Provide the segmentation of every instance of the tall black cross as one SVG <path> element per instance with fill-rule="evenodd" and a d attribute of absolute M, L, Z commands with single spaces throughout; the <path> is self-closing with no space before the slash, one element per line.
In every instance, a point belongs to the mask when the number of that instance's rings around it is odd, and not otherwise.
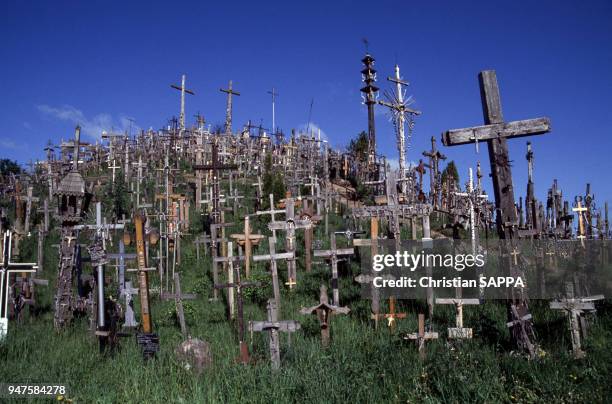
<path fill-rule="evenodd" d="M 512 176 L 507 144 L 507 138 L 512 138 L 544 134 L 550 131 L 551 127 L 549 118 L 543 117 L 532 119 L 508 122 L 504 122 L 495 70 L 487 70 L 479 73 L 479 81 L 485 125 L 459 129 L 448 130 L 441 135 L 444 146 L 453 146 L 483 141 L 487 143 L 491 168 L 496 206 L 498 211 L 497 220 L 497 228 L 500 239 L 514 238 L 515 234 L 514 229 L 518 226 L 512 180 Z"/>

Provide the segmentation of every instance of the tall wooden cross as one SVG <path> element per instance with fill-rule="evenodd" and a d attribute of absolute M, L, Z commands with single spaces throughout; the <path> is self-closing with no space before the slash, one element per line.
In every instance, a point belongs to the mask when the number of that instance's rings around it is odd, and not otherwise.
<path fill-rule="evenodd" d="M 267 321 L 249 321 L 248 329 L 251 333 L 255 331 L 256 332 L 267 331 L 269 334 L 269 343 L 270 355 L 273 369 L 280 369 L 280 350 L 279 331 L 289 333 L 294 332 L 300 329 L 300 323 L 294 320 L 288 320 L 278 321 L 278 312 L 279 310 L 274 299 L 269 299 L 267 305 Z"/>
<path fill-rule="evenodd" d="M 146 218 L 138 212 L 134 218 L 136 234 L 136 248 L 138 268 L 138 275 L 139 293 L 141 312 L 141 320 L 142 332 L 137 336 L 137 340 L 143 349 L 143 354 L 145 358 L 151 358 L 159 349 L 159 337 L 153 331 L 153 326 L 152 322 L 149 295 L 149 291 L 148 272 L 157 269 L 147 267 L 147 258 L 145 244 L 145 224 Z"/>
<path fill-rule="evenodd" d="M 353 239 L 353 246 L 358 247 L 365 246 L 369 246 L 371 259 L 378 253 L 378 239 L 379 219 L 374 216 L 370 218 L 370 239 Z M 378 288 L 372 286 L 370 287 L 371 295 L 371 316 L 375 323 L 376 329 L 378 325 L 380 306 L 380 292 Z M 357 282 L 362 284 L 367 283 L 371 283 L 374 278 L 370 275 L 364 275 L 362 274 L 355 278 Z"/>
<path fill-rule="evenodd" d="M 12 262 L 11 258 L 12 252 L 12 233 L 9 229 L 4 232 L 3 238 L 2 261 L 0 267 L 0 343 L 5 339 L 8 332 L 8 319 L 9 299 L 10 277 L 12 273 L 33 273 L 37 271 L 37 267 L 36 263 L 20 263 Z"/>
<path fill-rule="evenodd" d="M 575 208 L 572 208 L 572 211 L 577 212 L 578 218 L 578 235 L 575 237 L 580 240 L 582 247 L 585 247 L 586 232 L 585 227 L 585 220 L 584 216 L 588 209 L 582 206 L 580 199 L 577 199 Z"/>
<path fill-rule="evenodd" d="M 488 144 L 490 166 L 497 212 L 497 230 L 500 239 L 511 239 L 517 237 L 518 221 L 515 203 L 510 160 L 508 150 L 507 139 L 548 133 L 551 127 L 550 120 L 545 117 L 519 121 L 505 122 L 503 116 L 496 74 L 494 70 L 487 70 L 479 73 L 479 81 L 485 125 L 467 128 L 450 130 L 443 133 L 442 138 L 444 146 L 453 146 L 484 141 Z M 528 336 L 531 324 L 524 321 L 528 316 L 528 308 L 525 299 L 513 302 L 509 312 L 512 317 L 510 323 L 514 327 L 518 326 L 512 334 L 519 345 L 525 347 L 531 355 L 535 355 L 535 348 Z"/>
<path fill-rule="evenodd" d="M 181 78 L 181 85 L 179 86 L 175 85 L 171 85 L 171 88 L 178 90 L 181 92 L 180 104 L 180 108 L 179 125 L 181 132 L 185 130 L 185 94 L 195 95 L 194 92 L 185 88 L 185 84 L 186 76 L 183 74 Z"/>
<path fill-rule="evenodd" d="M 240 96 L 240 93 L 233 91 L 232 84 L 232 80 L 229 81 L 228 89 L 220 89 L 221 92 L 227 93 L 226 119 L 225 124 L 225 135 L 232 135 L 232 95 Z"/>
<path fill-rule="evenodd" d="M 330 260 L 332 272 L 332 285 L 333 303 L 336 307 L 340 305 L 339 298 L 338 271 L 338 257 L 343 256 L 348 256 L 354 254 L 354 248 L 350 248 L 338 249 L 336 245 L 336 234 L 331 234 L 330 246 L 330 250 L 314 250 L 314 257 L 322 257 L 329 258 Z"/>
<path fill-rule="evenodd" d="M 432 147 L 430 151 L 424 151 L 422 155 L 429 158 L 430 174 L 430 195 L 433 202 L 434 210 L 437 210 L 439 206 L 439 193 L 441 186 L 440 182 L 439 165 L 440 160 L 444 161 L 448 158 L 438 150 L 436 146 L 436 139 L 432 135 L 431 140 Z"/>
<path fill-rule="evenodd" d="M 517 224 L 516 212 L 510 160 L 508 152 L 507 139 L 549 133 L 551 126 L 549 118 L 544 117 L 519 121 L 505 122 L 503 116 L 496 74 L 494 70 L 488 70 L 479 72 L 479 80 L 483 110 L 485 125 L 459 129 L 448 130 L 441 135 L 444 146 L 453 146 L 483 141 L 487 143 L 488 147 L 496 206 L 498 211 L 497 224 L 498 232 L 501 239 L 513 238 Z"/>
<path fill-rule="evenodd" d="M 281 305 L 280 296 L 280 290 L 278 276 L 277 264 L 277 260 L 286 259 L 295 259 L 295 252 L 293 251 L 282 253 L 276 253 L 275 247 L 276 239 L 277 238 L 271 237 L 268 238 L 269 244 L 269 254 L 265 255 L 259 255 L 253 256 L 253 261 L 270 261 L 270 267 L 272 279 L 274 298 L 275 304 L 277 309 L 280 310 Z"/>

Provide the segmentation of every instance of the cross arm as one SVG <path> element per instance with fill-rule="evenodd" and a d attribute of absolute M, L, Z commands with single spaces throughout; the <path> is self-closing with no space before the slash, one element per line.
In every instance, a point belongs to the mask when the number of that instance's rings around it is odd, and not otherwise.
<path fill-rule="evenodd" d="M 292 259 L 295 257 L 294 252 L 287 252 L 283 253 L 280 253 L 272 255 L 268 254 L 269 255 L 256 255 L 252 257 L 254 261 L 264 261 L 271 260 L 288 259 Z"/>
<path fill-rule="evenodd" d="M 549 132 L 551 129 L 550 119 L 545 117 L 497 124 L 485 125 L 459 129 L 455 129 L 447 131 L 442 134 L 442 141 L 445 146 L 452 146 L 473 143 L 476 141 L 485 141 L 503 137 L 507 138 L 512 137 L 519 137 L 544 134 Z"/>
<path fill-rule="evenodd" d="M 285 320 L 276 322 L 266 321 L 249 321 L 248 328 L 249 331 L 253 332 L 270 330 L 271 329 L 275 329 L 282 332 L 294 332 L 300 329 L 301 327 L 300 323 L 296 321 L 292 320 Z"/>

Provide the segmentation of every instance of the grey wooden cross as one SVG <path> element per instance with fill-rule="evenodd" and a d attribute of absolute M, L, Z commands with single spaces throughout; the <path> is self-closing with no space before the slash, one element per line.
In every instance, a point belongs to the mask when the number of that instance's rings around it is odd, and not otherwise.
<path fill-rule="evenodd" d="M 248 328 L 251 333 L 265 331 L 269 332 L 269 343 L 270 355 L 273 369 L 280 369 L 280 349 L 279 332 L 284 332 L 289 333 L 294 332 L 300 329 L 300 323 L 294 320 L 288 320 L 278 321 L 278 309 L 274 299 L 269 299 L 267 305 L 267 321 L 249 321 Z"/>
<path fill-rule="evenodd" d="M 269 244 L 269 254 L 265 255 L 259 255 L 253 256 L 253 261 L 270 261 L 270 267 L 272 279 L 274 298 L 275 306 L 279 311 L 281 306 L 280 295 L 280 290 L 278 276 L 277 265 L 277 261 L 282 259 L 291 260 L 295 259 L 295 252 L 291 251 L 283 253 L 276 253 L 275 246 L 276 240 L 273 236 L 268 238 Z"/>
<path fill-rule="evenodd" d="M 338 257 L 343 256 L 349 256 L 354 254 L 354 249 L 350 248 L 338 249 L 336 245 L 336 234 L 331 234 L 331 244 L 329 250 L 314 250 L 314 257 L 322 257 L 329 258 L 331 266 L 332 274 L 332 285 L 333 303 L 336 307 L 340 305 L 339 298 L 338 271 Z"/>
<path fill-rule="evenodd" d="M 285 221 L 270 222 L 267 227 L 271 230 L 285 230 L 286 234 L 286 249 L 290 252 L 296 250 L 295 241 L 295 229 L 306 229 L 311 227 L 312 223 L 309 219 L 301 220 L 295 220 L 295 200 L 290 197 L 283 199 L 285 206 Z M 297 279 L 295 258 L 287 261 L 288 271 L 288 280 L 291 286 L 295 283 Z"/>
<path fill-rule="evenodd" d="M 579 298 L 574 298 L 574 286 L 572 282 L 566 282 L 566 298 L 557 300 L 550 302 L 550 308 L 556 310 L 564 310 L 568 316 L 569 322 L 569 327 L 571 335 L 572 349 L 575 358 L 582 358 L 587 354 L 582 350 L 581 335 L 585 337 L 586 331 L 581 325 L 581 317 L 586 312 L 591 312 L 595 311 L 594 301 L 605 299 L 603 295 L 597 295 Z"/>
<path fill-rule="evenodd" d="M 275 222 L 275 214 L 283 214 L 287 211 L 284 209 L 275 209 L 274 202 L 274 196 L 273 194 L 269 194 L 270 202 L 270 209 L 267 211 L 256 211 L 256 215 L 258 216 L 263 215 L 270 215 L 271 217 L 271 222 Z M 272 228 L 274 229 L 271 229 L 273 236 L 271 237 L 276 238 L 276 229 Z"/>

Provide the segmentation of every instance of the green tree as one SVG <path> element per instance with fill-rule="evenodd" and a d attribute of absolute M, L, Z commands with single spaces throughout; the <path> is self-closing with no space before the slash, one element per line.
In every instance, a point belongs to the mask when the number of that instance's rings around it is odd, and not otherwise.
<path fill-rule="evenodd" d="M 353 155 L 354 155 L 357 160 L 363 162 L 367 161 L 368 157 L 368 137 L 366 132 L 363 131 L 358 134 L 356 138 L 351 140 L 347 148 L 348 152 Z"/>
<path fill-rule="evenodd" d="M 6 158 L 4 159 L 0 159 L 0 174 L 3 176 L 9 175 L 11 173 L 15 174 L 19 174 L 22 171 L 21 168 L 16 161 L 11 160 Z"/>
<path fill-rule="evenodd" d="M 115 219 L 121 219 L 125 213 L 126 217 L 130 213 L 128 210 L 130 200 L 129 197 L 129 192 L 122 171 L 118 171 L 114 183 L 109 181 L 106 186 L 103 199 L 106 206 L 110 206 Z"/>
<path fill-rule="evenodd" d="M 262 197 L 265 201 L 268 199 L 264 197 L 271 193 L 274 195 L 274 199 L 277 201 L 284 198 L 286 190 L 284 182 L 283 174 L 281 171 L 273 169 L 273 163 L 272 154 L 268 153 L 265 158 L 264 164 L 263 187 L 263 193 Z"/>
<path fill-rule="evenodd" d="M 444 184 L 449 176 L 453 178 L 454 178 L 455 183 L 459 184 L 459 176 L 457 168 L 453 160 L 451 160 L 446 166 L 443 171 L 442 174 L 442 183 Z"/>

